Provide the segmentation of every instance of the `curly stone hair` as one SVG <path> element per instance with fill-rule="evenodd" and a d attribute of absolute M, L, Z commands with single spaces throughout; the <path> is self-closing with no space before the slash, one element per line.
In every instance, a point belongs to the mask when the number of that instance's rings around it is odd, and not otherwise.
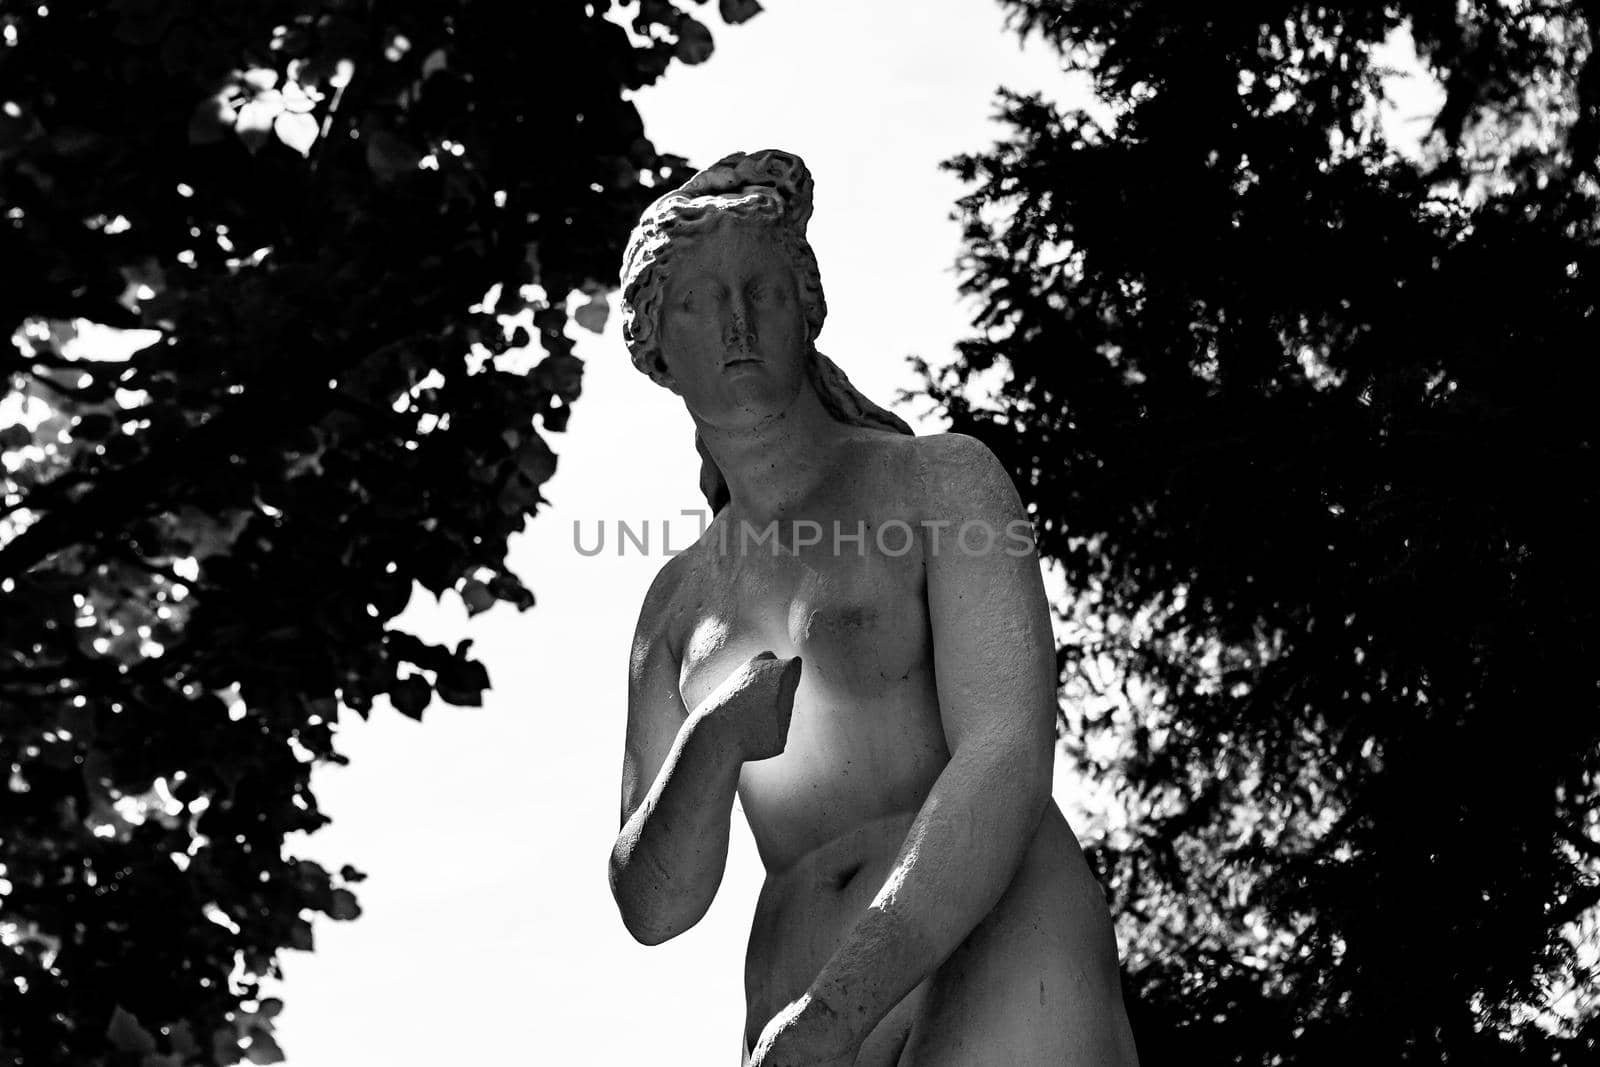
<path fill-rule="evenodd" d="M 668 380 L 658 341 L 660 314 L 673 251 L 705 235 L 723 221 L 744 221 L 771 227 L 794 267 L 806 329 L 809 354 L 809 377 L 825 409 L 841 422 L 912 435 L 907 422 L 871 401 L 853 387 L 840 367 L 814 347 L 827 313 L 817 261 L 804 233 L 812 212 L 812 178 L 802 159 L 792 153 L 770 149 L 748 154 L 735 152 L 693 175 L 684 185 L 660 197 L 645 210 L 627 245 L 621 273 L 623 335 L 635 366 L 663 386 Z M 697 434 L 696 447 L 702 458 L 701 488 L 715 513 L 728 502 L 727 483 Z"/>

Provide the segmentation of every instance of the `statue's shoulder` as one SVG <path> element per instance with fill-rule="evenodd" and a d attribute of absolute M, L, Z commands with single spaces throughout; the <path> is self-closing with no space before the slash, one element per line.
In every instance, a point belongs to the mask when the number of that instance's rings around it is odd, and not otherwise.
<path fill-rule="evenodd" d="M 924 463 L 946 467 L 957 467 L 976 470 L 988 474 L 999 468 L 999 462 L 990 448 L 979 439 L 966 434 L 955 432 L 940 432 L 907 438 Z"/>
<path fill-rule="evenodd" d="M 1010 474 L 988 446 L 974 437 L 956 431 L 911 437 L 914 471 L 911 476 L 928 517 L 940 517 L 951 514 L 978 515 L 997 507 L 1007 510 L 1016 497 L 1015 484 Z"/>
<path fill-rule="evenodd" d="M 848 433 L 852 451 L 851 463 L 859 470 L 880 472 L 881 476 L 893 481 L 901 479 L 911 473 L 920 462 L 922 443 L 928 438 L 874 427 L 852 427 Z"/>
<path fill-rule="evenodd" d="M 989 447 L 974 436 L 953 432 L 913 435 L 861 427 L 852 438 L 856 468 L 867 474 L 863 481 L 868 491 L 882 498 L 894 498 L 934 518 L 947 512 L 967 513 L 1015 493 L 1013 479 Z"/>

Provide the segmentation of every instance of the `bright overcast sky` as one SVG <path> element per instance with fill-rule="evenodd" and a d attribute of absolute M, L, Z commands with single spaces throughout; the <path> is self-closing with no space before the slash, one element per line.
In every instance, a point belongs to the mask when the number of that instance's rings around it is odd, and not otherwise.
<path fill-rule="evenodd" d="M 641 947 L 624 931 L 607 886 L 606 861 L 618 827 L 627 655 L 641 597 L 660 564 L 661 523 L 700 506 L 691 424 L 679 401 L 631 368 L 614 313 L 604 334 L 579 339 L 587 377 L 567 434 L 552 438 L 563 459 L 545 494 L 554 502 L 513 545 L 512 562 L 540 601 L 522 616 L 503 604 L 471 622 L 453 593 L 439 606 L 420 588 L 396 626 L 442 642 L 471 636 L 494 681 L 481 710 L 434 705 L 420 726 L 379 702 L 367 724 L 347 713 L 339 741 L 352 766 L 320 769 L 314 782 L 333 825 L 296 847 L 334 869 L 349 862 L 371 874 L 358 892 L 366 914 L 351 924 L 318 919 L 314 954 L 285 953 L 279 1038 L 293 1067 L 445 1064 L 735 1064 L 743 1021 L 742 958 L 762 871 L 737 807 L 728 869 L 713 909 L 697 927 L 662 947 Z M 674 65 L 661 84 L 639 95 L 649 137 L 703 167 L 728 151 L 780 147 L 802 155 L 817 181 L 812 233 L 831 312 L 819 345 L 880 403 L 914 383 L 904 361 L 911 352 L 944 363 L 969 319 L 954 290 L 959 231 L 949 216 L 961 186 L 937 164 L 958 152 L 982 149 L 1004 132 L 990 121 L 997 84 L 1068 99 L 1072 88 L 1042 47 L 1020 48 L 993 2 L 768 0 L 768 10 L 742 27 L 717 27 L 717 54 L 697 69 Z M 653 555 L 616 555 L 616 521 L 651 525 Z M 590 547 L 605 525 L 606 552 L 586 558 L 574 549 L 574 522 Z M 680 517 L 672 543 L 686 545 L 696 524 Z M 1058 756 L 1057 797 L 1069 788 Z M 924 432 L 939 428 L 903 410 Z"/>

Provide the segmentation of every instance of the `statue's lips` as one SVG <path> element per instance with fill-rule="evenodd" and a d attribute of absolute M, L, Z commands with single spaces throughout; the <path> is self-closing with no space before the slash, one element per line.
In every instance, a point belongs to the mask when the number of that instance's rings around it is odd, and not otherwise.
<path fill-rule="evenodd" d="M 742 357 L 726 361 L 723 365 L 723 369 L 728 369 L 734 367 L 745 365 L 761 365 L 763 361 L 750 357 Z"/>

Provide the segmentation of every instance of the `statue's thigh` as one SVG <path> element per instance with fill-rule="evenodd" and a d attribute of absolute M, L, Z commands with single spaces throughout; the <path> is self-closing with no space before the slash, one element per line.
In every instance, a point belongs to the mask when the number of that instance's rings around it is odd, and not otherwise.
<path fill-rule="evenodd" d="M 859 1048 L 853 1067 L 895 1067 L 900 1062 L 911 1029 L 922 1013 L 922 1006 L 932 981 L 931 977 L 922 983 L 896 1005 L 878 1024 Z"/>
<path fill-rule="evenodd" d="M 1097 1062 L 1075 1059 L 1068 1031 L 1065 976 L 1041 975 L 1037 968 L 991 966 L 953 974 L 941 972 L 914 1024 L 897 1067 L 1059 1067 L 1064 1064 Z M 1059 992 L 1049 992 L 1053 984 Z"/>
<path fill-rule="evenodd" d="M 1027 951 L 1017 951 L 1012 959 L 986 958 L 974 966 L 939 973 L 915 1021 L 897 1067 L 1137 1067 L 1138 1059 L 1120 1002 L 1109 1004 L 1102 983 L 1072 968 L 1060 957 L 1057 962 L 1043 961 Z"/>
<path fill-rule="evenodd" d="M 1077 965 L 1059 909 L 1059 900 L 1039 891 L 1018 893 L 1016 884 L 933 976 L 898 1067 L 1059 1067 L 1066 1064 L 1097 1065 L 1116 1061 L 1095 1058 L 1093 1031 L 1103 1028 L 1104 990 Z"/>

